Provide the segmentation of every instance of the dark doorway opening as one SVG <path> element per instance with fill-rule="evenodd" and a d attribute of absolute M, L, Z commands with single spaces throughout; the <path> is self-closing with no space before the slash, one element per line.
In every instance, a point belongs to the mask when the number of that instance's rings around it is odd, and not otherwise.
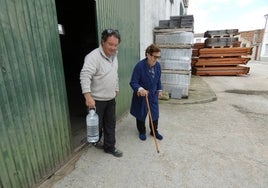
<path fill-rule="evenodd" d="M 85 105 L 84 98 L 81 91 L 79 76 L 83 63 L 85 55 L 91 51 L 98 46 L 97 32 L 96 23 L 96 5 L 94 0 L 83 0 L 75 2 L 70 0 L 56 0 L 56 7 L 57 11 L 58 23 L 62 28 L 62 34 L 60 34 L 61 47 L 67 93 L 70 117 L 71 124 L 72 144 L 73 149 L 77 148 L 86 142 L 86 126 L 85 119 L 87 111 Z"/>

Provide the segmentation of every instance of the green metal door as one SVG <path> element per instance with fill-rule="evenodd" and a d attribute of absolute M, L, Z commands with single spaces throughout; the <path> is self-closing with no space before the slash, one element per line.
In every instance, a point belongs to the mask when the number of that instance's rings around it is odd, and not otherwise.
<path fill-rule="evenodd" d="M 119 49 L 118 57 L 119 63 L 119 78 L 120 90 L 119 95 L 117 98 L 117 117 L 121 116 L 124 113 L 129 110 L 130 103 L 132 95 L 131 89 L 129 85 L 130 78 L 134 65 L 138 62 L 139 58 L 140 34 L 140 0 L 97 0 L 96 3 L 97 13 L 98 33 L 100 34 L 103 30 L 107 28 L 118 29 L 121 34 L 121 43 Z"/>
<path fill-rule="evenodd" d="M 66 162 L 71 153 L 67 99 L 66 95 L 58 31 L 55 4 L 54 0 L 0 0 L 0 170 L 0 187 L 31 187 L 53 172 Z"/>

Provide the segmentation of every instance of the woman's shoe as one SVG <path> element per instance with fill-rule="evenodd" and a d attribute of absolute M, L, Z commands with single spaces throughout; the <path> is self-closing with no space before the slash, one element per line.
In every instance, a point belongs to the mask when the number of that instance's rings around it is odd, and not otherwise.
<path fill-rule="evenodd" d="M 146 139 L 146 134 L 140 134 L 139 136 L 140 140 L 145 141 Z"/>
<path fill-rule="evenodd" d="M 162 140 L 163 138 L 163 136 L 157 132 L 156 131 L 155 135 L 158 140 Z M 150 132 L 150 135 L 153 136 L 153 132 Z"/>

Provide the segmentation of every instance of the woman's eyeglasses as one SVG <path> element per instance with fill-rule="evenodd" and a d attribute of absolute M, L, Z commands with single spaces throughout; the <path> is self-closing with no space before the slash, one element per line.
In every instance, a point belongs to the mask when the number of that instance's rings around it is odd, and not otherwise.
<path fill-rule="evenodd" d="M 160 56 L 150 55 L 155 59 L 160 59 L 162 57 Z"/>

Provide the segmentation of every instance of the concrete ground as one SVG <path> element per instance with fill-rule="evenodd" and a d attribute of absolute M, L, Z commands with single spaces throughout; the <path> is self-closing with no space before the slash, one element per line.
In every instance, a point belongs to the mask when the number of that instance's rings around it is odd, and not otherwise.
<path fill-rule="evenodd" d="M 250 67 L 250 74 L 246 76 L 216 76 L 204 77 L 192 76 L 188 99 L 161 101 L 160 106 L 159 132 L 165 136 L 163 140 L 156 143 L 149 133 L 146 141 L 139 140 L 134 118 L 128 114 L 117 123 L 117 147 L 124 152 L 123 157 L 117 158 L 89 145 L 85 147 L 66 165 L 40 187 L 67 188 L 91 187 L 96 188 L 127 188 L 148 187 L 161 188 L 166 187 L 170 188 L 187 187 L 234 187 L 261 188 L 268 187 L 268 62 L 251 61 L 246 65 Z M 155 152 L 158 146 L 160 153 Z"/>

